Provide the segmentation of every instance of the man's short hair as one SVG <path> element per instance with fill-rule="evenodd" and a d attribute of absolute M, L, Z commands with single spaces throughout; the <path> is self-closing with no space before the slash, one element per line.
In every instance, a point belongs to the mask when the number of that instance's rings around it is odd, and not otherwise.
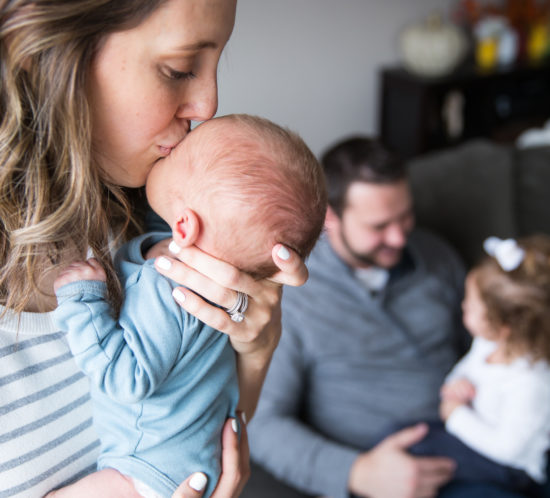
<path fill-rule="evenodd" d="M 358 136 L 346 139 L 329 148 L 321 157 L 321 162 L 327 182 L 328 196 L 328 204 L 337 215 L 341 216 L 346 205 L 346 197 L 350 185 L 355 182 L 362 182 L 378 184 L 393 184 L 406 178 L 406 167 L 404 161 L 386 148 L 376 139 Z"/>

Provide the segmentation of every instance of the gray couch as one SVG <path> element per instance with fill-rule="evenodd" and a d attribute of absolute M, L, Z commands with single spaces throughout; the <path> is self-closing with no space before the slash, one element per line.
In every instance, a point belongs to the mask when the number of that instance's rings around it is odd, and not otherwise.
<path fill-rule="evenodd" d="M 482 254 L 482 242 L 487 236 L 515 237 L 536 232 L 550 233 L 550 147 L 520 150 L 513 147 L 499 145 L 483 140 L 476 140 L 458 147 L 420 157 L 410 162 L 410 177 L 418 225 L 431 229 L 449 241 L 460 253 L 468 265 L 472 265 Z M 245 498 L 306 498 L 306 496 L 277 481 L 262 469 L 253 464 L 251 478 L 241 496 Z"/>
<path fill-rule="evenodd" d="M 457 148 L 427 155 L 412 161 L 410 165 L 410 178 L 418 224 L 431 229 L 445 238 L 456 248 L 470 266 L 482 255 L 482 242 L 487 236 L 516 237 L 537 232 L 550 233 L 550 147 L 533 148 L 524 150 L 480 140 L 467 143 Z"/>

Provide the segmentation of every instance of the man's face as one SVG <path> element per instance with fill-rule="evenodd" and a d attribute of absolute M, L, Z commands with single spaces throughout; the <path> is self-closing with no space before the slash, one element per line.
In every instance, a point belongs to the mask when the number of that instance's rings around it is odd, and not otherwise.
<path fill-rule="evenodd" d="M 347 203 L 340 219 L 330 209 L 327 215 L 326 228 L 331 244 L 340 257 L 353 267 L 367 267 L 373 265 L 385 268 L 391 268 L 399 262 L 409 234 L 414 227 L 414 219 L 410 189 L 405 179 L 392 184 L 375 184 L 363 182 L 356 182 L 350 185 L 347 195 Z"/>

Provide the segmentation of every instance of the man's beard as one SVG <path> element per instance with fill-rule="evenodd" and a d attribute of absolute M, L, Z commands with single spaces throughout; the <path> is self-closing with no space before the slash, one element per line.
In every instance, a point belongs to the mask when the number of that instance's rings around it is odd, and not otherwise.
<path fill-rule="evenodd" d="M 394 264 L 389 267 L 386 265 L 380 264 L 376 257 L 377 252 L 381 250 L 387 249 L 396 251 L 397 249 L 383 245 L 379 246 L 373 251 L 363 253 L 359 253 L 352 249 L 343 231 L 342 227 L 340 227 L 340 236 L 342 243 L 351 256 L 357 261 L 363 264 L 370 266 L 376 266 L 384 268 L 387 267 L 388 269 L 394 266 L 398 263 L 401 258 L 397 259 Z"/>

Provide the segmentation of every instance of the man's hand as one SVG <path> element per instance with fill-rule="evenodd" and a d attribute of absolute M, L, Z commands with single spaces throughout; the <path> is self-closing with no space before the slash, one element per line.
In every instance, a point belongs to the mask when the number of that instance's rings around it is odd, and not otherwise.
<path fill-rule="evenodd" d="M 362 497 L 377 498 L 431 498 L 436 496 L 439 489 L 451 479 L 456 465 L 451 459 L 440 457 L 413 457 L 407 453 L 407 449 L 424 438 L 428 429 L 426 425 L 421 424 L 402 430 L 388 437 L 371 450 L 360 455 L 354 463 L 350 472 L 349 483 L 350 492 Z"/>

